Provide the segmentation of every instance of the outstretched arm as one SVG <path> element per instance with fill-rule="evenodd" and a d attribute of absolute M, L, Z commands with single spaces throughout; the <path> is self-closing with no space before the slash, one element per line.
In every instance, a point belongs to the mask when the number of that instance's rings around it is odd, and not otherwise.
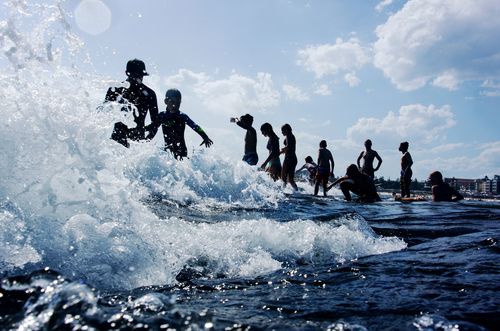
<path fill-rule="evenodd" d="M 196 130 L 195 130 L 203 139 L 202 143 L 199 145 L 205 145 L 205 147 L 209 148 L 213 143 L 213 142 L 206 134 L 201 127 L 197 127 L 199 128 Z"/>
<path fill-rule="evenodd" d="M 302 167 L 297 170 L 296 169 L 296 173 L 298 173 L 304 169 L 305 169 L 307 164 L 304 164 Z"/>
<path fill-rule="evenodd" d="M 251 126 L 246 123 L 241 121 L 239 118 L 235 118 L 235 121 L 238 126 L 246 130 L 248 130 Z"/>
<path fill-rule="evenodd" d="M 213 143 L 213 142 L 204 131 L 204 130 L 193 121 L 190 119 L 188 115 L 182 113 L 181 115 L 185 123 L 201 136 L 203 140 L 201 144 L 199 145 L 205 145 L 206 147 L 210 147 Z"/>
<path fill-rule="evenodd" d="M 339 178 L 326 188 L 328 189 L 326 190 L 329 190 L 336 185 L 345 180 L 349 178 L 346 176 L 344 176 Z"/>

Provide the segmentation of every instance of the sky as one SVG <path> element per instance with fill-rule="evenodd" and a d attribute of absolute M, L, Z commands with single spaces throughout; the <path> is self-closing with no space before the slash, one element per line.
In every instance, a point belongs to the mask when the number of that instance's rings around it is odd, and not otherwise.
<path fill-rule="evenodd" d="M 117 82 L 125 79 L 125 65 L 132 57 L 144 60 L 149 75 L 143 81 L 157 92 L 160 110 L 164 110 L 163 95 L 168 88 L 177 88 L 184 94 L 181 109 L 206 131 L 214 142 L 213 151 L 238 160 L 242 158 L 245 131 L 228 121 L 230 117 L 251 113 L 258 133 L 258 151 L 261 163 L 266 157 L 266 138 L 261 135 L 259 128 L 265 122 L 271 123 L 282 144 L 281 125 L 290 124 L 296 137 L 299 166 L 308 154 L 316 159 L 319 141 L 326 140 L 335 160 L 335 175 L 343 175 L 347 166 L 355 161 L 369 138 L 384 161 L 376 176 L 398 179 L 401 154 L 398 150 L 399 142 L 408 141 L 414 162 L 414 178 L 424 180 L 433 170 L 440 170 L 445 177 L 478 178 L 500 174 L 500 42 L 500 0 L 345 0 L 304 1 L 300 0 L 190 0 L 182 1 L 160 0 L 137 1 L 127 0 L 70 0 L 62 3 L 72 30 L 84 43 L 94 72 Z M 197 148 L 201 140 L 195 133 L 187 132 L 187 145 Z"/>

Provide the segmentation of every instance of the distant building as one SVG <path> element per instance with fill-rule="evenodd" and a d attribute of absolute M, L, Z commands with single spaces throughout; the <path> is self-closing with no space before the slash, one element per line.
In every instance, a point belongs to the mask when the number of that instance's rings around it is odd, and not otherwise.
<path fill-rule="evenodd" d="M 494 175 L 494 179 L 493 177 L 492 182 L 491 189 L 493 194 L 500 194 L 500 176 L 498 175 Z"/>
<path fill-rule="evenodd" d="M 472 179 L 452 178 L 445 178 L 444 181 L 450 185 L 450 186 L 459 191 L 464 192 L 473 192 L 477 191 L 476 184 L 476 180 Z"/>
<path fill-rule="evenodd" d="M 495 174 L 492 180 L 486 176 L 481 179 L 474 179 L 452 178 L 445 178 L 444 181 L 457 190 L 464 193 L 477 193 L 491 195 L 496 195 L 500 194 L 500 176 Z"/>
<path fill-rule="evenodd" d="M 487 175 L 483 179 L 479 179 L 475 180 L 476 189 L 475 189 L 477 193 L 487 194 L 492 195 L 496 195 L 500 193 L 500 175 L 496 175 L 492 178 L 494 179 L 489 179 Z"/>

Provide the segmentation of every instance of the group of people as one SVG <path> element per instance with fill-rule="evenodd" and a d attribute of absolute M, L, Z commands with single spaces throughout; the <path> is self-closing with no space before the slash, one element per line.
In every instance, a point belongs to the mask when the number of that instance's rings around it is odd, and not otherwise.
<path fill-rule="evenodd" d="M 379 170 L 382 160 L 378 153 L 371 148 L 372 143 L 369 139 L 365 143 L 366 150 L 361 152 L 357 160 L 357 166 L 353 164 L 347 167 L 346 175 L 338 179 L 328 186 L 329 179 L 334 176 L 335 163 L 331 152 L 328 148 L 325 140 L 320 141 L 317 160 L 316 164 L 311 156 L 305 157 L 305 164 L 297 170 L 296 140 L 290 125 L 285 123 L 280 129 L 284 138 L 284 147 L 280 149 L 279 138 L 270 123 L 263 123 L 260 128 L 262 135 L 268 138 L 267 144 L 268 156 L 259 168 L 268 172 L 275 181 L 281 179 L 285 186 L 289 183 L 296 190 L 298 189 L 294 179 L 295 174 L 303 170 L 308 170 L 310 183 L 314 185 L 314 196 L 318 195 L 320 185 L 323 189 L 323 195 L 326 196 L 328 191 L 335 185 L 339 185 L 346 200 L 351 201 L 351 191 L 357 195 L 360 202 L 372 202 L 380 200 L 373 180 L 375 171 Z M 230 122 L 235 123 L 246 131 L 243 161 L 251 165 L 257 165 L 259 159 L 256 148 L 257 144 L 257 134 L 253 126 L 253 116 L 246 114 L 238 118 L 234 117 L 230 118 Z M 375 159 L 379 160 L 377 166 L 373 168 L 373 163 Z M 284 154 L 283 164 L 281 164 L 280 154 Z M 406 178 L 411 179 L 411 169 Z M 408 153 L 407 159 L 412 160 Z M 406 164 L 409 169 L 411 164 Z M 409 195 L 409 183 L 408 185 L 408 197 Z"/>
<path fill-rule="evenodd" d="M 213 143 L 204 130 L 180 110 L 182 95 L 178 89 L 167 89 L 164 100 L 167 110 L 158 112 L 156 93 L 143 83 L 143 78 L 148 75 L 144 62 L 137 59 L 128 61 L 126 68 L 127 80 L 119 87 L 108 88 L 104 101 L 118 103 L 122 111 L 132 113 L 136 127 L 131 128 L 121 122 L 116 122 L 110 138 L 129 148 L 129 140 L 137 141 L 153 139 L 161 125 L 166 150 L 171 152 L 176 159 L 181 160 L 188 155 L 184 134 L 186 124 L 199 134 L 203 140 L 201 144 L 210 147 Z M 295 174 L 303 170 L 309 171 L 309 180 L 314 186 L 314 196 L 318 194 L 321 185 L 324 197 L 332 187 L 338 184 L 346 200 L 351 201 L 351 192 L 357 195 L 358 202 L 371 202 L 380 201 L 374 182 L 374 174 L 381 167 L 382 159 L 372 147 L 371 139 L 365 141 L 365 150 L 360 153 L 356 164 L 352 164 L 347 167 L 346 174 L 328 185 L 330 177 L 334 177 L 335 161 L 324 139 L 319 144 L 317 164 L 310 155 L 305 158 L 305 164 L 297 170 L 296 139 L 289 124 L 284 124 L 281 128 L 281 132 L 284 137 L 284 147 L 280 148 L 279 138 L 270 123 L 263 123 L 260 128 L 262 135 L 268 138 L 267 144 L 268 156 L 260 167 L 267 172 L 276 181 L 281 179 L 285 186 L 289 183 L 294 190 L 298 189 L 294 179 Z M 229 120 L 246 130 L 243 161 L 251 165 L 257 165 L 259 160 L 257 152 L 257 134 L 253 126 L 253 116 L 246 114 L 238 118 L 233 117 Z M 457 201 L 464 198 L 460 194 L 443 181 L 442 174 L 436 170 L 429 177 L 432 186 L 433 201 Z M 402 153 L 400 178 L 402 198 L 409 198 L 413 161 L 408 150 L 409 146 L 408 142 L 402 142 L 398 149 Z M 145 125 L 148 112 L 152 123 Z M 280 159 L 280 154 L 284 154 L 283 165 Z M 372 165 L 377 159 L 377 166 Z"/>
<path fill-rule="evenodd" d="M 289 124 L 285 124 L 280 128 L 284 139 L 284 147 L 280 149 L 279 138 L 270 123 L 263 123 L 260 128 L 262 135 L 268 138 L 267 144 L 268 156 L 259 168 L 268 172 L 275 181 L 281 179 L 285 186 L 289 183 L 297 191 L 297 186 L 294 179 L 295 174 L 304 170 L 308 170 L 310 183 L 314 185 L 314 196 L 318 195 L 320 185 L 323 189 L 323 195 L 326 196 L 328 191 L 338 184 L 347 202 L 352 200 L 351 192 L 357 195 L 357 202 L 371 202 L 380 201 L 374 181 L 375 172 L 379 169 L 382 163 L 382 159 L 378 153 L 372 149 L 372 141 L 368 139 L 364 142 L 365 150 L 361 152 L 357 159 L 357 165 L 352 164 L 347 167 L 346 174 L 328 185 L 330 177 L 334 177 L 335 162 L 331 152 L 327 147 L 327 142 L 323 139 L 319 144 L 317 163 L 314 162 L 311 156 L 306 156 L 304 165 L 297 170 L 296 139 Z M 238 118 L 231 117 L 230 122 L 235 123 L 246 131 L 243 160 L 250 165 L 257 165 L 259 160 L 257 152 L 257 134 L 253 126 L 253 116 L 248 113 Z M 463 199 L 462 195 L 445 183 L 440 172 L 436 171 L 430 175 L 429 180 L 432 186 L 433 201 L 457 201 Z M 401 198 L 410 198 L 411 194 L 410 190 L 413 160 L 408 150 L 409 142 L 402 142 L 398 149 L 402 153 L 400 178 Z M 281 164 L 280 154 L 284 154 L 283 164 Z M 377 164 L 374 168 L 374 160 L 377 160 Z"/>
<path fill-rule="evenodd" d="M 323 186 L 324 195 L 326 196 L 328 180 L 330 176 L 333 176 L 334 165 L 334 160 L 331 152 L 326 148 L 327 144 L 325 140 L 321 140 L 318 155 L 317 164 L 313 162 L 312 157 L 308 156 L 304 165 L 297 172 L 296 169 L 298 162 L 296 154 L 296 140 L 291 127 L 289 124 L 284 124 L 281 128 L 281 132 L 284 137 L 283 148 L 280 148 L 279 138 L 270 123 L 263 123 L 260 128 L 262 135 L 268 138 L 266 147 L 268 151 L 268 156 L 259 168 L 269 173 L 272 179 L 276 181 L 280 179 L 283 181 L 285 186 L 289 183 L 294 190 L 299 190 L 294 178 L 296 173 L 304 169 L 309 170 L 311 179 L 315 184 L 315 195 L 317 195 L 319 190 L 319 185 Z M 257 135 L 256 131 L 253 127 L 253 116 L 246 114 L 238 118 L 234 117 L 230 118 L 230 122 L 235 123 L 242 128 L 246 130 L 245 141 L 244 155 L 242 160 L 246 162 L 250 165 L 257 165 L 259 159 L 256 148 L 257 144 Z M 280 158 L 280 154 L 284 154 L 284 159 L 282 165 Z"/>

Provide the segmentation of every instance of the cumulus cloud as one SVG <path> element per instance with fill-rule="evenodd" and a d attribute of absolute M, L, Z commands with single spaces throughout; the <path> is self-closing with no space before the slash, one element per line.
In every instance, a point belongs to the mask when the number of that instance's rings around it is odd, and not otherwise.
<path fill-rule="evenodd" d="M 449 158 L 444 158 L 442 157 L 422 160 L 419 163 L 422 168 L 442 171 L 444 176 L 479 178 L 486 175 L 491 176 L 500 174 L 500 170 L 499 166 L 500 162 L 500 141 L 495 141 L 470 147 L 476 154 L 476 156 L 457 156 Z"/>
<path fill-rule="evenodd" d="M 480 145 L 480 153 L 477 159 L 478 163 L 475 164 L 481 163 L 484 166 L 493 170 L 487 173 L 493 174 L 494 171 L 497 175 L 500 170 L 499 166 L 500 164 L 500 141 L 496 141 L 494 142 L 486 143 Z"/>
<path fill-rule="evenodd" d="M 172 86 L 187 89 L 193 93 L 207 110 L 218 114 L 223 113 L 227 114 L 242 113 L 252 111 L 263 112 L 278 105 L 280 100 L 280 93 L 273 86 L 272 76 L 268 73 L 258 73 L 255 78 L 245 76 L 235 73 L 226 78 L 220 79 L 215 79 L 204 73 L 196 73 L 186 69 L 180 69 L 178 73 L 165 79 L 166 86 Z"/>
<path fill-rule="evenodd" d="M 295 86 L 284 84 L 282 88 L 285 94 L 288 99 L 297 101 L 302 102 L 308 101 L 309 99 L 308 95 L 301 91 L 301 89 Z"/>
<path fill-rule="evenodd" d="M 303 67 L 308 71 L 313 72 L 317 78 L 327 75 L 335 75 L 341 72 L 353 72 L 367 63 L 371 61 L 370 49 L 362 45 L 357 38 L 351 38 L 346 41 L 338 38 L 334 44 L 326 44 L 311 46 L 305 48 L 298 51 L 298 57 L 297 64 Z"/>
<path fill-rule="evenodd" d="M 327 84 L 322 84 L 318 86 L 314 92 L 314 94 L 325 96 L 333 94 L 332 93 Z"/>
<path fill-rule="evenodd" d="M 424 143 L 428 143 L 445 137 L 446 130 L 452 127 L 456 124 L 453 113 L 447 104 L 439 108 L 432 105 L 426 106 L 419 104 L 403 105 L 397 113 L 390 111 L 383 119 L 375 118 L 361 118 L 351 127 L 347 131 L 347 136 L 349 140 L 361 141 L 368 137 L 389 143 L 399 142 L 404 140 L 413 141 L 418 141 Z"/>
<path fill-rule="evenodd" d="M 457 89 L 460 82 L 459 81 L 457 77 L 458 76 L 455 71 L 456 70 L 453 70 L 445 72 L 435 78 L 432 84 L 439 87 L 445 88 L 449 90 L 455 90 Z"/>
<path fill-rule="evenodd" d="M 397 12 L 389 17 L 387 21 L 376 28 L 377 40 L 374 45 L 374 64 L 401 90 L 414 90 L 422 87 L 430 82 L 437 86 L 449 89 L 456 89 L 464 80 L 475 80 L 498 79 L 500 75 L 500 44 L 497 39 L 500 34 L 500 2 L 487 0 L 410 0 Z"/>
<path fill-rule="evenodd" d="M 187 69 L 180 69 L 177 73 L 171 76 L 165 78 L 165 82 L 167 86 L 172 87 L 177 87 L 183 85 L 201 85 L 209 81 L 210 81 L 210 77 L 206 73 L 200 72 L 202 73 L 196 73 L 191 71 Z"/>

